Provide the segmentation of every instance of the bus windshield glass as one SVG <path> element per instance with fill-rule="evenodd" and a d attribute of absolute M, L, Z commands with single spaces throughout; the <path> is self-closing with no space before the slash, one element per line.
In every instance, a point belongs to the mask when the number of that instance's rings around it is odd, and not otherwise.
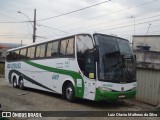
<path fill-rule="evenodd" d="M 98 69 L 98 74 L 99 80 L 116 83 L 127 83 L 134 82 L 135 80 L 135 62 L 132 51 L 129 44 L 129 41 L 124 39 L 112 36 L 105 35 L 101 34 L 95 34 L 94 36 L 96 43 L 99 47 L 99 58 Z"/>

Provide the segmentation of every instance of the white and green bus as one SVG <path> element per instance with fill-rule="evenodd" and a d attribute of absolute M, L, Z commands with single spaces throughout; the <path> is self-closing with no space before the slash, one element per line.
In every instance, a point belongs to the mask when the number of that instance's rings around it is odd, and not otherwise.
<path fill-rule="evenodd" d="M 113 100 L 133 98 L 136 93 L 136 88 L 137 84 L 136 79 L 136 75 L 135 58 L 132 51 L 130 47 L 129 41 L 122 38 L 117 37 L 98 33 L 90 34 L 78 34 L 57 39 L 43 42 L 8 50 L 7 53 L 5 67 L 5 79 L 11 84 L 15 87 L 22 89 L 26 87 L 31 88 L 62 94 L 63 98 L 69 101 L 74 101 L 75 98 L 80 98 L 92 100 L 96 101 Z"/>

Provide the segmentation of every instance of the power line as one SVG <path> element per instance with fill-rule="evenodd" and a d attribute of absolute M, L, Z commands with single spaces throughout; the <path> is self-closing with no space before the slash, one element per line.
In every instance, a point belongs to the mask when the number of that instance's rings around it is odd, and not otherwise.
<path fill-rule="evenodd" d="M 2 13 L 0 13 L 0 15 L 13 19 L 17 20 L 19 19 L 6 15 L 5 15 Z"/>
<path fill-rule="evenodd" d="M 125 25 L 123 26 L 112 28 L 100 30 L 97 31 L 103 31 L 115 29 L 127 27 L 132 26 L 134 25 Z M 148 21 L 135 24 L 136 25 L 138 25 L 148 23 L 158 21 L 160 21 L 160 19 L 155 19 L 157 20 Z"/>
<path fill-rule="evenodd" d="M 12 37 L 17 36 L 29 36 L 27 35 L 13 35 L 7 34 L 9 35 L 5 34 L 0 34 L 0 36 L 14 36 Z"/>
<path fill-rule="evenodd" d="M 41 36 L 35 36 L 42 39 L 49 39 L 47 37 Z"/>
<path fill-rule="evenodd" d="M 51 32 L 50 34 L 47 30 L 49 29 L 46 30 L 44 27 L 41 26 L 38 26 L 43 32 L 44 33 L 48 35 L 49 36 L 51 36 Z M 38 31 L 37 30 L 37 32 L 38 32 Z M 53 35 L 53 32 L 52 34 Z"/>
<path fill-rule="evenodd" d="M 151 18 L 160 16 L 160 15 L 155 15 L 157 16 L 152 16 L 141 19 L 137 19 L 136 21 L 144 20 L 145 18 L 145 20 Z M 122 22 L 122 23 L 117 24 L 108 26 L 104 26 L 107 27 L 113 27 L 113 26 L 125 24 L 126 22 Z M 43 25 L 39 25 L 37 26 L 41 26 L 49 28 L 55 30 L 56 30 L 58 29 L 50 27 Z M 81 28 L 77 28 L 68 30 L 69 31 L 78 29 L 83 28 L 85 27 L 79 27 Z M 145 14 L 140 15 L 139 13 L 138 15 L 135 15 L 139 17 L 142 16 Z M 148 14 L 149 14 L 151 13 L 146 13 L 145 15 Z M 154 12 L 160 11 L 160 10 L 158 10 Z M 128 23 L 133 23 L 131 22 L 127 22 Z M 153 12 L 152 10 L 151 14 Z M 59 31 L 59 29 L 57 30 Z M 97 27 L 97 29 L 98 29 L 98 28 Z M 60 31 L 61 31 L 61 30 L 60 29 Z M 63 32 L 64 32 L 64 31 L 63 30 Z M 68 33 L 68 32 L 67 31 L 67 33 Z"/>
<path fill-rule="evenodd" d="M 100 31 L 110 30 L 110 29 L 124 28 L 125 27 L 133 26 L 133 25 L 120 26 L 120 27 L 116 27 L 116 28 L 109 28 L 109 29 L 105 29 L 105 30 L 99 30 Z M 152 20 L 152 21 L 141 22 L 141 23 L 138 23 L 134 25 L 145 24 L 145 23 L 154 22 L 154 21 L 159 21 L 160 19 Z M 146 18 L 143 18 L 143 19 L 139 19 L 137 21 L 144 20 L 144 19 L 149 19 L 149 18 L 157 17 L 157 16 L 151 16 Z M 51 28 L 51 27 L 45 26 L 45 27 L 50 28 L 52 29 L 55 30 L 55 28 Z M 42 25 L 38 25 L 38 26 L 42 26 Z M 159 17 L 160 15 L 158 15 Z M 120 24 L 117 24 L 120 25 Z M 156 26 L 156 27 L 158 27 Z M 122 24 L 122 23 L 121 23 Z M 43 25 L 44 26 L 44 25 Z M 109 26 L 110 27 L 110 26 Z M 57 29 L 56 30 L 57 30 Z"/>
<path fill-rule="evenodd" d="M 30 21 L 31 21 L 29 17 L 27 17 L 29 16 L 24 13 L 20 11 L 17 11 L 18 13 L 23 15 Z M 31 23 L 34 21 L 30 22 L 33 28 L 35 26 Z"/>
<path fill-rule="evenodd" d="M 144 14 L 139 14 L 133 16 L 136 17 L 137 17 L 149 14 L 156 12 L 159 12 L 160 10 L 160 9 L 154 9 L 153 11 L 142 13 Z"/>
<path fill-rule="evenodd" d="M 23 23 L 34 22 L 32 21 L 23 21 L 11 22 L 7 22 L 3 21 L 5 22 L 1 21 L 0 22 L 1 23 Z"/>
<path fill-rule="evenodd" d="M 160 1 L 158 0 L 151 0 L 153 1 L 146 2 L 132 6 L 130 6 L 126 8 L 119 10 L 117 10 L 107 14 L 101 15 L 94 17 L 89 18 L 88 20 L 96 19 L 96 18 L 100 19 L 98 18 L 106 16 L 113 14 L 125 11 L 133 8 L 145 5 L 156 1 Z M 78 24 L 83 22 L 83 23 L 87 20 L 81 20 L 81 21 L 67 25 L 63 26 L 59 26 L 62 27 L 64 27 L 69 26 L 74 24 Z M 91 21 L 89 21 L 89 22 L 90 22 Z"/>
<path fill-rule="evenodd" d="M 103 26 L 103 28 L 107 27 L 111 27 L 119 25 L 123 25 L 127 23 L 128 25 L 128 23 L 132 23 L 132 21 L 130 22 L 124 22 L 118 23 L 113 25 Z M 147 17 L 140 19 L 135 20 L 135 22 L 138 21 L 144 20 L 156 17 L 159 17 L 160 15 L 156 15 L 148 17 Z M 67 30 L 70 31 L 80 29 L 85 27 L 80 27 L 78 28 L 71 29 Z M 96 29 L 100 29 L 102 27 L 98 28 L 93 28 Z M 90 30 L 94 29 L 92 28 L 93 29 L 88 29 Z M 140 15 L 139 14 L 139 16 L 140 16 Z M 108 23 L 107 22 L 107 24 L 108 24 Z"/>
<path fill-rule="evenodd" d="M 40 26 L 52 29 L 58 31 L 63 32 L 68 34 L 68 32 L 60 30 L 56 28 L 54 28 L 40 24 L 37 24 L 37 26 Z"/>
<path fill-rule="evenodd" d="M 36 21 L 41 21 L 55 18 L 59 17 L 70 14 L 81 11 L 86 9 L 100 5 L 111 1 L 112 0 L 106 0 L 108 1 L 104 1 L 93 5 L 89 6 L 76 10 L 69 12 L 65 13 L 55 16 L 42 19 Z"/>
<path fill-rule="evenodd" d="M 38 26 L 39 28 L 43 30 L 46 34 L 48 34 L 49 37 L 52 37 L 53 39 L 53 35 L 59 36 L 57 35 L 60 35 L 56 33 L 55 30 L 47 27 L 42 26 Z M 48 33 L 49 30 L 50 33 L 49 34 Z M 52 31 L 51 32 L 51 30 L 52 30 Z M 57 30 L 56 29 L 56 31 L 57 31 Z M 53 31 L 54 31 L 54 32 L 53 33 Z"/>
<path fill-rule="evenodd" d="M 149 33 L 160 33 L 160 31 L 150 31 L 152 32 L 147 32 Z M 130 36 L 132 35 L 126 34 L 121 34 L 118 36 Z M 146 32 L 145 31 L 140 33 L 138 34 L 145 34 Z"/>
<path fill-rule="evenodd" d="M 141 6 L 152 3 L 153 2 L 158 1 L 160 0 L 151 0 L 153 1 L 146 2 L 132 6 L 130 6 L 126 8 L 119 10 L 114 11 L 108 14 L 102 15 L 95 17 L 94 17 L 91 19 L 96 18 L 99 17 L 97 18 L 109 15 L 116 13 L 122 12 L 127 10 L 130 9 Z"/>
<path fill-rule="evenodd" d="M 5 36 L 8 38 L 31 38 L 28 36 Z M 2 39 L 1 37 L 0 39 Z M 4 39 L 4 38 L 3 37 L 3 39 Z"/>
<path fill-rule="evenodd" d="M 22 35 L 18 35 L 8 34 L 0 34 L 0 37 L 1 35 L 4 40 L 3 36 L 4 37 L 11 38 L 29 38 L 29 36 L 24 34 L 25 35 L 20 34 Z M 1 40 L 1 36 L 0 38 Z"/>
<path fill-rule="evenodd" d="M 133 30 L 134 29 L 129 29 L 129 30 L 122 31 L 118 31 L 118 33 L 124 33 L 125 31 L 125 33 L 130 31 L 131 33 Z M 154 26 L 149 27 L 151 28 L 159 28 L 160 26 L 160 25 L 156 25 Z M 142 30 L 146 29 L 146 27 L 142 27 L 142 28 L 135 29 L 137 31 L 138 30 Z"/>
<path fill-rule="evenodd" d="M 134 15 L 134 17 L 140 17 L 145 15 L 150 14 L 154 12 L 159 12 L 160 10 L 160 9 L 157 10 L 156 8 L 156 11 L 146 12 L 146 13 Z M 69 29 L 72 30 L 79 29 L 89 27 L 87 26 L 83 26 L 85 27 L 73 28 L 75 29 Z M 114 20 L 107 22 L 107 24 L 110 23 L 114 22 L 112 21 Z M 101 23 L 93 24 L 96 25 L 98 25 L 103 23 L 102 21 Z M 119 18 L 121 19 L 118 19 L 115 21 L 123 19 L 124 22 L 124 18 Z M 144 19 L 139 19 L 135 21 L 143 20 Z M 115 25 L 117 25 L 124 24 L 122 23 L 118 24 Z M 156 16 L 151 16 L 154 17 L 158 17 Z M 128 22 L 126 23 L 130 23 L 132 22 Z M 89 25 L 89 26 L 93 26 L 93 25 Z M 147 19 L 149 18 L 144 18 Z M 109 26 L 104 26 L 107 27 Z M 97 29 L 99 28 L 94 28 Z M 114 24 L 113 26 L 115 26 Z M 154 8 L 154 10 L 155 10 L 155 9 Z M 159 15 L 158 14 L 158 16 L 159 16 Z M 151 18 L 151 17 L 150 16 L 150 18 Z M 106 24 L 106 21 L 105 22 Z"/>

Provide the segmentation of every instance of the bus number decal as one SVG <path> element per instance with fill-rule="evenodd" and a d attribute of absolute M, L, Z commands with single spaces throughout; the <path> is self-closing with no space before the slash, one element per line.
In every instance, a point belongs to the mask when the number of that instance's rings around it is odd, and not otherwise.
<path fill-rule="evenodd" d="M 7 64 L 7 68 L 12 68 L 17 69 L 21 68 L 21 63 L 13 63 L 11 64 Z"/>

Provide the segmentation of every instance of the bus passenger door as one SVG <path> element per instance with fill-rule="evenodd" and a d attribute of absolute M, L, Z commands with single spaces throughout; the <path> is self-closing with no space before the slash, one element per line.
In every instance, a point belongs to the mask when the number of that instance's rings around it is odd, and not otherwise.
<path fill-rule="evenodd" d="M 92 48 L 91 50 L 87 50 L 85 56 L 85 60 L 84 73 L 85 77 L 86 75 L 85 80 L 85 91 L 84 98 L 85 96 L 87 100 L 87 98 L 93 100 L 94 100 L 95 96 L 95 88 L 96 84 L 95 86 L 96 81 L 95 78 L 96 78 L 95 74 L 96 76 L 95 71 L 96 71 L 95 68 L 94 53 Z"/>

